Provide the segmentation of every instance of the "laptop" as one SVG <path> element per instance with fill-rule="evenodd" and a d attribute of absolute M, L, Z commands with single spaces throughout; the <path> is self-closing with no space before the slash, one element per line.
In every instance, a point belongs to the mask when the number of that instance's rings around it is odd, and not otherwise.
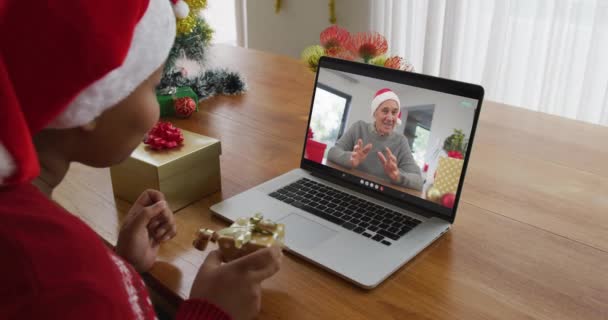
<path fill-rule="evenodd" d="M 301 166 L 212 206 L 211 211 L 218 216 L 231 221 L 260 212 L 265 217 L 284 224 L 286 232 L 285 246 L 288 251 L 364 288 L 374 288 L 449 230 L 455 219 L 484 93 L 483 88 L 477 85 L 333 58 L 323 57 L 319 63 L 313 92 L 306 138 L 302 143 Z M 359 137 L 362 141 L 355 153 Z M 360 157 L 364 148 L 367 157 Z"/>

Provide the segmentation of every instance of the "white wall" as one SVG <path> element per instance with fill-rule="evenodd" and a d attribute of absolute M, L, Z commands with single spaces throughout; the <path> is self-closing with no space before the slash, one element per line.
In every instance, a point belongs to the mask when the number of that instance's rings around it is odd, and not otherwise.
<path fill-rule="evenodd" d="M 218 0 L 213 1 L 209 1 L 206 9 L 202 11 L 202 14 L 214 31 L 212 43 L 235 45 L 237 44 L 237 36 L 235 16 L 235 1 Z"/>
<path fill-rule="evenodd" d="M 328 0 L 282 0 L 282 10 L 276 15 L 274 8 L 275 0 L 247 0 L 246 5 L 246 41 L 247 47 L 300 58 L 301 52 L 305 47 L 319 43 L 319 34 L 330 25 L 329 18 Z M 337 24 L 352 32 L 370 31 L 370 14 L 371 0 L 336 0 L 336 10 Z"/>
<path fill-rule="evenodd" d="M 433 159 L 433 154 L 431 149 L 435 147 L 442 148 L 445 140 L 448 136 L 454 133 L 454 129 L 462 130 L 466 137 L 470 137 L 470 133 L 473 125 L 475 109 L 472 107 L 464 107 L 461 103 L 464 101 L 471 102 L 474 107 L 478 104 L 475 100 L 444 93 L 439 93 L 424 89 L 412 87 L 406 87 L 406 89 L 401 91 L 405 94 L 400 96 L 402 106 L 412 106 L 430 104 L 435 105 L 428 146 L 426 157 L 426 161 L 429 165 L 429 172 L 434 172 L 437 163 L 437 159 Z M 400 127 L 398 130 L 404 130 Z"/>
<path fill-rule="evenodd" d="M 363 83 L 354 83 L 336 74 L 336 72 L 330 72 L 326 70 L 321 70 L 319 75 L 318 82 L 329 86 L 339 91 L 346 93 L 352 97 L 350 104 L 349 112 L 346 119 L 345 131 L 355 122 L 361 120 L 369 122 L 371 121 L 371 113 L 370 104 L 375 92 L 374 90 Z M 348 76 L 359 80 L 361 77 L 356 75 L 348 74 Z"/>

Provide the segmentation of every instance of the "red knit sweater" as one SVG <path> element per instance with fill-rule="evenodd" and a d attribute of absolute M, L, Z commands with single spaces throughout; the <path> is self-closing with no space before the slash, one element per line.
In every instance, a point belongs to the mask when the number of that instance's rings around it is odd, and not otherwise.
<path fill-rule="evenodd" d="M 49 200 L 32 185 L 27 184 L 7 189 L 0 189 L 0 319 L 88 319 L 155 319 L 155 314 L 143 282 L 137 272 L 126 262 L 109 250 L 89 227 L 80 220 Z M 187 300 L 178 311 L 176 319 L 230 319 L 222 310 L 203 300 Z"/>

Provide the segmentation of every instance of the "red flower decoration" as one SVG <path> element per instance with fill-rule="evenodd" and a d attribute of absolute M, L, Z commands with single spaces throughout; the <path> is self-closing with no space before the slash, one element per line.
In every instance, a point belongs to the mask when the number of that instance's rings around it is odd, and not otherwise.
<path fill-rule="evenodd" d="M 341 28 L 336 25 L 332 25 L 321 32 L 320 36 L 320 40 L 321 46 L 323 46 L 328 54 L 333 56 L 332 53 L 336 54 L 336 51 L 340 51 L 344 48 L 349 46 L 350 38 L 350 33 L 345 29 Z"/>
<path fill-rule="evenodd" d="M 454 150 L 452 151 L 448 151 L 447 153 L 448 157 L 453 158 L 459 159 L 463 159 L 464 158 L 462 153 L 459 151 Z"/>
<path fill-rule="evenodd" d="M 174 100 L 174 105 L 176 116 L 183 118 L 187 118 L 192 115 L 192 114 L 196 109 L 196 104 L 194 100 L 190 97 L 181 97 L 183 98 L 178 98 Z"/>
<path fill-rule="evenodd" d="M 429 167 L 428 163 L 425 163 L 423 170 L 423 172 L 427 172 Z"/>
<path fill-rule="evenodd" d="M 352 37 L 351 40 L 350 49 L 355 55 L 363 59 L 366 63 L 370 60 L 374 58 L 387 52 L 388 48 L 388 43 L 384 36 L 376 32 L 372 33 L 365 32 L 361 32 Z"/>
<path fill-rule="evenodd" d="M 327 55 L 331 56 L 332 57 L 341 59 L 345 60 L 354 61 L 356 57 L 350 51 L 340 48 L 340 50 L 335 50 L 331 52 L 327 50 L 326 51 Z"/>
<path fill-rule="evenodd" d="M 309 128 L 308 127 L 307 138 L 308 139 L 312 139 L 314 136 L 313 131 Z"/>
<path fill-rule="evenodd" d="M 407 62 L 404 58 L 398 56 L 394 56 L 387 59 L 384 64 L 384 67 L 400 70 L 408 71 L 413 72 L 414 70 L 413 66 Z"/>
<path fill-rule="evenodd" d="M 153 150 L 171 149 L 182 145 L 184 140 L 183 135 L 180 129 L 174 126 L 169 122 L 159 121 L 148 133 L 144 139 L 144 143 L 150 146 Z"/>
<path fill-rule="evenodd" d="M 403 62 L 403 60 L 401 57 L 397 56 L 394 56 L 387 59 L 384 64 L 384 67 L 400 70 Z"/>

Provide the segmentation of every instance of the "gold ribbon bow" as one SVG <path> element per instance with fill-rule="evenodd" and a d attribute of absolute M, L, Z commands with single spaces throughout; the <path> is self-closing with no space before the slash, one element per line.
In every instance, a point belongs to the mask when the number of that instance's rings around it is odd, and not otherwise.
<path fill-rule="evenodd" d="M 231 227 L 217 231 L 216 233 L 220 236 L 232 237 L 236 248 L 239 249 L 251 240 L 254 233 L 264 235 L 272 235 L 277 229 L 277 224 L 267 219 L 263 219 L 263 217 L 260 213 L 256 213 L 252 218 L 238 218 Z"/>

